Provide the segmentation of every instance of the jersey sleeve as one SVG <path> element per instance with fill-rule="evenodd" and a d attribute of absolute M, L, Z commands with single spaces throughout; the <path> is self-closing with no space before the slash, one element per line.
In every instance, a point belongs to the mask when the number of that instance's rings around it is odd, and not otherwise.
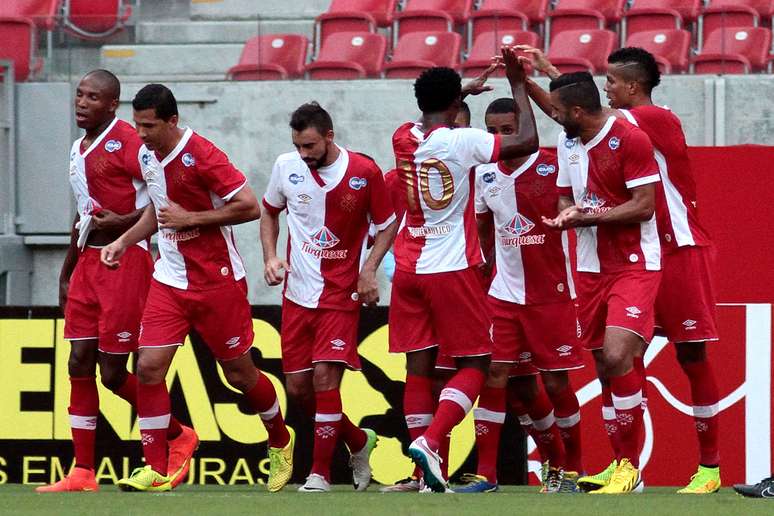
<path fill-rule="evenodd" d="M 653 147 L 649 138 L 643 131 L 637 128 L 633 128 L 631 132 L 626 136 L 626 141 L 622 142 L 623 152 L 622 160 L 624 180 L 627 188 L 630 189 L 647 184 L 654 183 L 660 181 L 659 169 L 654 157 Z"/>
<path fill-rule="evenodd" d="M 139 156 L 142 145 L 142 141 L 135 134 L 127 139 L 122 149 L 123 153 L 122 156 L 125 172 L 132 178 L 142 181 L 143 179 Z"/>
<path fill-rule="evenodd" d="M 384 180 L 381 170 L 374 164 L 371 175 L 369 193 L 370 213 L 371 219 L 376 229 L 381 231 L 388 227 L 396 218 L 390 194 Z"/>
<path fill-rule="evenodd" d="M 270 213 L 277 214 L 286 208 L 287 200 L 282 190 L 281 171 L 281 166 L 278 159 L 274 164 L 267 188 L 262 201 L 264 206 Z"/>
<path fill-rule="evenodd" d="M 483 176 L 484 172 L 477 168 L 475 172 L 474 189 L 474 202 L 476 215 L 486 213 L 489 209 L 485 199 Z"/>
<path fill-rule="evenodd" d="M 496 162 L 499 158 L 500 148 L 500 136 L 491 134 L 480 129 L 474 128 L 462 128 L 451 131 L 455 154 L 463 158 L 463 164 L 467 169 L 481 164 Z"/>
<path fill-rule="evenodd" d="M 229 160 L 225 153 L 210 143 L 203 151 L 200 156 L 194 156 L 197 160 L 197 172 L 208 189 L 213 192 L 225 201 L 231 200 L 247 183 L 246 177 Z"/>
<path fill-rule="evenodd" d="M 406 210 L 401 188 L 401 182 L 398 169 L 393 169 L 384 174 L 384 183 L 389 192 L 395 214 L 398 220 L 402 220 Z"/>
<path fill-rule="evenodd" d="M 556 157 L 558 169 L 556 183 L 557 189 L 560 195 L 572 196 L 572 185 L 568 170 L 567 150 L 565 145 L 566 139 L 565 135 L 562 131 L 559 135 L 557 145 L 557 155 Z"/>

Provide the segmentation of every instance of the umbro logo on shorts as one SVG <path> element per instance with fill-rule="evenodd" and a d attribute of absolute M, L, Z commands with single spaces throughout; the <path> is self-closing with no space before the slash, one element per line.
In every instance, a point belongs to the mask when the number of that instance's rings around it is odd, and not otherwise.
<path fill-rule="evenodd" d="M 689 319 L 686 320 L 682 322 L 682 324 L 685 328 L 687 330 L 695 330 L 696 328 L 697 321 Z"/>
<path fill-rule="evenodd" d="M 226 346 L 230 349 L 232 349 L 239 345 L 240 341 L 240 336 L 235 336 L 237 337 L 233 337 L 226 341 Z"/>
<path fill-rule="evenodd" d="M 332 349 L 338 351 L 339 351 L 343 350 L 346 344 L 343 340 L 339 339 L 336 339 L 331 341 Z"/>
<path fill-rule="evenodd" d="M 630 317 L 635 318 L 639 318 L 639 315 L 642 313 L 640 309 L 639 310 L 636 306 L 626 307 L 627 316 Z"/>
<path fill-rule="evenodd" d="M 119 342 L 126 342 L 130 339 L 132 335 L 129 331 L 124 331 L 117 334 L 117 335 Z"/>
<path fill-rule="evenodd" d="M 572 346 L 568 345 L 565 344 L 555 349 L 561 354 L 558 356 L 568 356 L 573 348 Z"/>

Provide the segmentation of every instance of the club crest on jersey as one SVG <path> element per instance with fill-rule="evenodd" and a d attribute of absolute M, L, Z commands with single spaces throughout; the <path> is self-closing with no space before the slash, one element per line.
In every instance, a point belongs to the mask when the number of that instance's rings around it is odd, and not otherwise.
<path fill-rule="evenodd" d="M 188 153 L 186 153 L 182 156 L 181 160 L 184 166 L 186 167 L 190 167 L 194 166 L 196 162 L 195 159 L 192 154 Z"/>
<path fill-rule="evenodd" d="M 120 141 L 114 140 L 110 140 L 106 142 L 104 147 L 106 151 L 112 153 L 121 149 L 122 145 Z"/>
<path fill-rule="evenodd" d="M 611 137 L 608 141 L 608 145 L 611 150 L 616 150 L 619 148 L 620 144 L 620 140 L 619 138 L 614 136 L 615 137 Z"/>
<path fill-rule="evenodd" d="M 349 186 L 354 190 L 359 190 L 367 185 L 368 182 L 367 179 L 359 177 L 352 177 L 349 181 Z"/>
<path fill-rule="evenodd" d="M 515 216 L 505 225 L 501 229 L 510 236 L 505 236 L 501 238 L 501 243 L 506 246 L 518 247 L 524 245 L 540 245 L 544 243 L 545 239 L 545 234 L 535 235 L 528 235 L 535 227 L 535 223 L 526 217 L 517 212 Z"/>
<path fill-rule="evenodd" d="M 288 178 L 289 181 L 295 185 L 304 181 L 305 177 L 301 175 L 295 173 L 291 173 Z"/>
<path fill-rule="evenodd" d="M 536 172 L 541 176 L 547 176 L 555 172 L 557 168 L 553 165 L 547 164 L 539 164 L 536 168 Z"/>
<path fill-rule="evenodd" d="M 323 226 L 319 231 L 312 235 L 312 239 L 313 243 L 322 249 L 328 249 L 333 247 L 337 245 L 341 240 L 333 234 L 327 227 Z"/>
<path fill-rule="evenodd" d="M 495 178 L 495 173 L 493 172 L 488 172 L 484 174 L 482 178 L 485 183 L 490 183 L 494 182 Z"/>

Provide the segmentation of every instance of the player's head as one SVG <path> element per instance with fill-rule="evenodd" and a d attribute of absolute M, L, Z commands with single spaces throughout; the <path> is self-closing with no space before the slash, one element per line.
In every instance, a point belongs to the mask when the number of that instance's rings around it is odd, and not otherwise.
<path fill-rule="evenodd" d="M 120 90 L 120 83 L 116 76 L 107 70 L 97 69 L 86 74 L 78 83 L 74 101 L 76 120 L 78 127 L 88 131 L 99 128 L 114 118 L 119 104 Z"/>
<path fill-rule="evenodd" d="M 488 106 L 485 113 L 485 125 L 488 133 L 505 135 L 516 134 L 518 127 L 513 98 L 503 98 L 499 98 L 491 102 Z"/>
<path fill-rule="evenodd" d="M 300 106 L 291 114 L 290 126 L 292 130 L 292 141 L 302 159 L 310 168 L 315 169 L 322 167 L 327 163 L 330 150 L 334 144 L 334 134 L 332 120 L 328 112 L 315 101 Z"/>
<path fill-rule="evenodd" d="M 578 136 L 583 125 L 589 115 L 598 115 L 601 111 L 601 106 L 599 92 L 591 74 L 587 72 L 575 72 L 564 74 L 552 80 L 549 87 L 552 107 L 552 118 L 563 127 L 568 138 L 574 138 Z"/>
<path fill-rule="evenodd" d="M 149 149 L 154 150 L 166 147 L 166 143 L 171 140 L 174 136 L 178 121 L 178 112 L 176 100 L 173 94 L 166 86 L 159 84 L 148 84 L 138 91 L 132 102 L 134 122 L 139 136 Z"/>
<path fill-rule="evenodd" d="M 634 47 L 627 47 L 614 51 L 608 58 L 609 64 L 606 83 L 604 88 L 611 107 L 616 108 L 630 108 L 637 99 L 643 97 L 649 98 L 653 89 L 660 83 L 660 73 L 657 62 L 652 54 L 642 48 Z"/>
<path fill-rule="evenodd" d="M 470 128 L 471 115 L 469 107 L 466 102 L 462 101 L 460 107 L 460 108 L 455 119 L 452 125 L 455 128 Z"/>
<path fill-rule="evenodd" d="M 453 122 L 462 103 L 461 92 L 461 76 L 451 68 L 441 67 L 433 67 L 423 71 L 414 83 L 414 90 L 418 106 L 424 115 L 440 113 L 444 113 L 450 126 Z"/>

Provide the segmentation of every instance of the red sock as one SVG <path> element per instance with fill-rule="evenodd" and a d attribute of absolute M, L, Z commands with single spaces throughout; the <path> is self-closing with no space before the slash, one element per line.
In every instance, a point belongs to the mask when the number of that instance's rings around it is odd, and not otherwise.
<path fill-rule="evenodd" d="M 166 438 L 170 419 L 170 400 L 166 385 L 163 381 L 156 384 L 148 384 L 138 383 L 137 402 L 138 422 L 142 439 L 143 453 L 147 464 L 151 466 L 153 470 L 165 476 L 167 475 L 168 457 L 168 443 Z"/>
<path fill-rule="evenodd" d="M 612 395 L 609 384 L 603 384 L 602 389 L 602 400 L 603 398 L 602 415 L 605 429 L 607 434 L 616 460 L 620 460 L 621 456 L 620 435 L 619 437 L 618 426 L 612 399 Z"/>
<path fill-rule="evenodd" d="M 478 455 L 477 474 L 487 478 L 490 483 L 497 483 L 497 462 L 501 430 L 505 419 L 505 407 L 506 389 L 485 386 L 481 390 L 478 407 L 474 409 L 476 444 Z"/>
<path fill-rule="evenodd" d="M 137 408 L 137 395 L 138 383 L 136 375 L 128 372 L 125 381 L 120 387 L 113 392 L 126 401 L 133 407 Z M 180 423 L 174 417 L 170 417 L 170 421 L 167 433 L 167 439 L 171 440 L 177 437 L 183 432 Z"/>
<path fill-rule="evenodd" d="M 360 428 L 352 423 L 346 414 L 342 414 L 341 435 L 351 454 L 361 451 L 367 443 L 367 434 Z"/>
<path fill-rule="evenodd" d="M 629 460 L 635 468 L 639 468 L 639 445 L 643 427 L 642 394 L 642 377 L 634 368 L 627 373 L 621 376 L 610 378 L 613 406 L 615 411 L 618 428 L 617 433 L 620 437 L 621 457 Z"/>
<path fill-rule="evenodd" d="M 561 468 L 565 468 L 565 452 L 561 437 L 555 420 L 553 408 L 549 399 L 544 391 L 541 389 L 529 408 L 529 415 L 532 421 L 533 435 L 542 457 L 548 460 L 551 467 Z"/>
<path fill-rule="evenodd" d="M 639 356 L 635 356 L 633 360 L 633 366 L 642 379 L 642 398 L 643 396 L 642 408 L 644 411 L 647 407 L 647 376 L 645 367 L 644 362 L 644 357 Z"/>
<path fill-rule="evenodd" d="M 584 471 L 582 465 L 581 422 L 580 408 L 576 395 L 570 384 L 566 389 L 555 395 L 551 399 L 554 407 L 556 422 L 563 444 L 565 450 L 566 460 L 565 466 L 567 470 L 578 472 Z"/>
<path fill-rule="evenodd" d="M 508 400 L 509 411 L 517 417 L 521 428 L 525 435 L 531 437 L 536 445 L 541 462 L 544 462 L 549 459 L 548 454 L 544 446 L 542 446 L 534 429 L 533 422 L 528 413 L 528 409 L 519 399 L 509 395 Z"/>
<path fill-rule="evenodd" d="M 315 392 L 316 405 L 313 462 L 311 473 L 322 475 L 326 480 L 330 481 L 330 466 L 337 442 L 341 425 L 342 415 L 342 406 L 340 393 L 338 389 Z"/>
<path fill-rule="evenodd" d="M 290 435 L 285 425 L 274 387 L 270 380 L 263 374 L 259 371 L 259 376 L 258 380 L 251 390 L 244 393 L 248 403 L 252 410 L 259 415 L 267 431 L 269 446 L 275 448 L 282 448 L 286 446 L 290 439 Z"/>
<path fill-rule="evenodd" d="M 410 439 L 412 442 L 417 438 L 423 434 L 432 421 L 435 404 L 432 394 L 432 380 L 428 377 L 407 374 L 404 392 L 403 409 Z M 416 465 L 413 476 L 417 478 L 422 477 L 422 470 Z"/>
<path fill-rule="evenodd" d="M 441 442 L 445 435 L 449 434 L 456 425 L 460 423 L 471 409 L 473 403 L 479 395 L 485 379 L 485 374 L 478 369 L 468 367 L 459 369 L 449 381 L 441 392 L 438 406 L 431 423 L 423 435 L 432 450 L 438 450 Z"/>
<path fill-rule="evenodd" d="M 75 456 L 75 461 L 77 466 L 90 469 L 94 469 L 95 441 L 96 427 L 99 410 L 99 403 L 98 392 L 95 377 L 70 377 L 71 388 L 69 412 L 72 437 Z"/>
<path fill-rule="evenodd" d="M 707 466 L 716 466 L 720 462 L 718 432 L 719 394 L 713 370 L 708 360 L 696 362 L 688 362 L 682 365 L 683 369 L 688 377 L 691 388 L 694 415 L 700 451 L 700 464 Z"/>

